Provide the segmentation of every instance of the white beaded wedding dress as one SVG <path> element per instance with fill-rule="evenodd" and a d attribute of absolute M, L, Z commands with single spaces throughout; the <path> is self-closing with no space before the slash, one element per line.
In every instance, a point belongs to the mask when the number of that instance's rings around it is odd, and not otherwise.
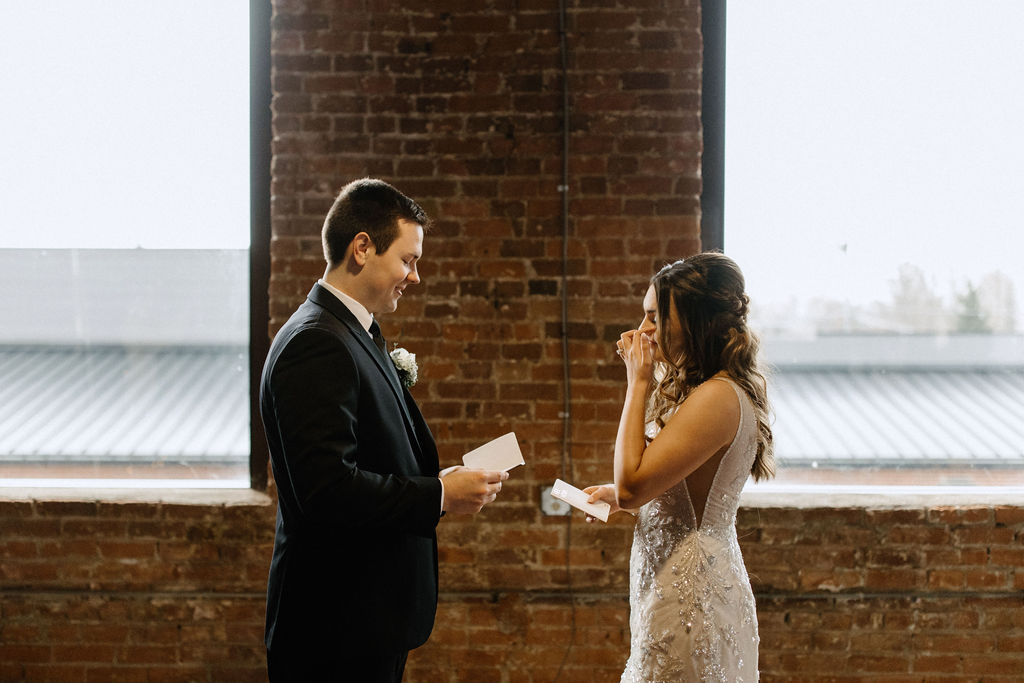
<path fill-rule="evenodd" d="M 630 563 L 631 652 L 621 679 L 621 683 L 660 683 L 693 682 L 750 683 L 758 680 L 758 632 L 754 599 L 738 543 L 735 525 L 740 493 L 753 465 L 757 444 L 757 425 L 751 401 L 737 385 L 726 378 L 713 378 L 727 382 L 735 389 L 741 408 L 740 424 L 733 441 L 719 463 L 701 520 L 697 520 L 685 480 L 638 510 Z"/>

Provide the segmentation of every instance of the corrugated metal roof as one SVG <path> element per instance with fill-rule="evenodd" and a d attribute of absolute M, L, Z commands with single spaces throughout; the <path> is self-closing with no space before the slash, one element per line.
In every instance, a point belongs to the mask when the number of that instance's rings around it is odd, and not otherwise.
<path fill-rule="evenodd" d="M 216 463 L 247 462 L 249 454 L 248 352 L 245 347 L 58 347 L 26 346 L 0 346 L 0 462 L 57 462 L 124 463 L 131 462 Z"/>
<path fill-rule="evenodd" d="M 91 463 L 246 463 L 249 455 L 249 416 L 246 348 L 240 347 L 82 347 L 0 346 L 0 462 Z M 1024 368 L 933 369 L 803 368 L 788 366 L 774 372 L 771 397 L 775 411 L 776 455 L 785 466 L 1024 466 Z"/>
<path fill-rule="evenodd" d="M 774 375 L 772 400 L 775 413 L 774 432 L 777 456 L 784 464 L 871 465 L 957 465 L 1024 466 L 1024 372 L 1021 368 L 951 369 L 799 369 L 789 368 Z"/>

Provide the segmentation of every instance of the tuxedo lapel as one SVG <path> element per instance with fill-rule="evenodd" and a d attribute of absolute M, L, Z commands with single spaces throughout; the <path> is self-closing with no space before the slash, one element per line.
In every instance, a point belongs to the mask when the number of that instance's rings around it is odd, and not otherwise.
<path fill-rule="evenodd" d="M 423 450 L 416 432 L 416 427 L 405 398 L 404 388 L 401 384 L 392 360 L 380 349 L 348 308 L 335 296 L 317 284 L 310 293 L 309 300 L 325 308 L 349 328 L 352 336 L 373 360 L 386 379 L 402 412 L 407 432 L 416 452 L 421 454 Z"/>
<path fill-rule="evenodd" d="M 403 387 L 405 402 L 409 412 L 413 417 L 413 422 L 418 433 L 421 446 L 419 451 L 420 463 L 424 471 L 439 471 L 439 458 L 433 437 L 415 401 L 407 388 Z"/>

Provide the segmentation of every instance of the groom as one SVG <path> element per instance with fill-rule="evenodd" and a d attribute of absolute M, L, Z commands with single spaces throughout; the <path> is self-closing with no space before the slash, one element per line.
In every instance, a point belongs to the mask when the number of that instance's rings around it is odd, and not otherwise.
<path fill-rule="evenodd" d="M 416 203 L 383 181 L 363 178 L 344 187 L 326 217 L 322 233 L 327 272 L 277 334 L 267 357 L 260 388 L 261 407 L 278 495 L 275 543 L 268 581 L 266 633 L 270 682 L 319 681 L 400 682 L 409 650 L 424 644 L 431 632 L 437 604 L 437 546 L 435 528 L 443 512 L 474 513 L 495 498 L 508 474 L 455 467 L 440 473 L 435 442 L 417 406 L 388 357 L 375 315 L 394 312 L 406 286 L 420 282 L 417 267 L 429 219 Z"/>

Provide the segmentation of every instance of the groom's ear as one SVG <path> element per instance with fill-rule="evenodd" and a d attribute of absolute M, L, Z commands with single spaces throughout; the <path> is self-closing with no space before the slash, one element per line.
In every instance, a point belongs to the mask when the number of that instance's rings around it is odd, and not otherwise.
<path fill-rule="evenodd" d="M 364 266 L 370 253 L 375 250 L 373 243 L 367 232 L 359 232 L 354 236 L 350 246 L 352 257 L 356 264 L 360 266 Z"/>

